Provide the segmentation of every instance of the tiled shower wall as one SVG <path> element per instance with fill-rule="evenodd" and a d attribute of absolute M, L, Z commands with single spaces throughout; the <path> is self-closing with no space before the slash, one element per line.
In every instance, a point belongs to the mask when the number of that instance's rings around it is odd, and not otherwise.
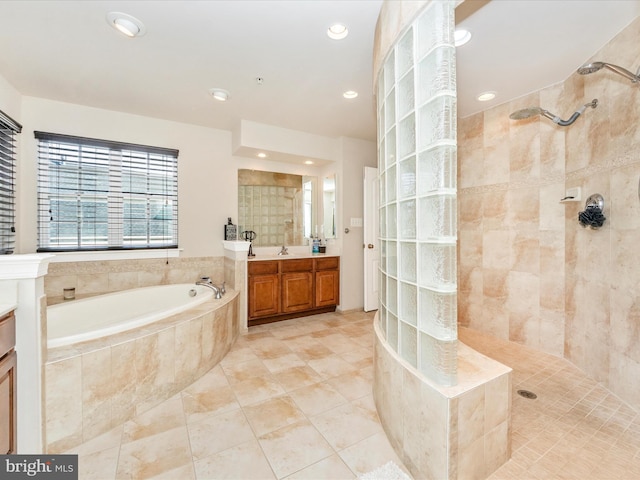
<path fill-rule="evenodd" d="M 224 257 L 193 257 L 183 258 L 128 260 L 76 262 L 58 262 L 49 264 L 48 273 L 45 277 L 45 292 L 48 298 L 48 304 L 56 303 L 62 300 L 64 288 L 75 288 L 77 297 L 96 295 L 134 288 L 168 284 L 187 283 L 194 283 L 202 276 L 209 276 L 215 284 L 221 284 L 224 279 Z"/>
<path fill-rule="evenodd" d="M 640 174 L 640 88 L 624 78 L 604 70 L 587 76 L 572 74 L 566 81 L 482 113 L 458 120 L 459 250 L 459 323 L 566 358 L 634 406 L 640 409 L 640 384 L 632 380 L 640 376 L 640 259 L 637 253 L 640 224 L 638 185 Z M 614 63 L 634 71 L 640 63 L 639 39 L 640 19 L 634 21 L 591 59 Z M 595 98 L 600 101 L 597 109 L 588 109 L 572 126 L 560 127 L 541 117 L 523 121 L 511 121 L 508 114 L 527 106 L 539 106 L 567 119 L 577 108 Z M 606 223 L 600 230 L 582 229 L 577 220 L 578 213 L 584 209 L 586 197 L 596 192 L 604 196 Z M 567 188 L 581 186 L 581 202 L 560 204 Z"/>

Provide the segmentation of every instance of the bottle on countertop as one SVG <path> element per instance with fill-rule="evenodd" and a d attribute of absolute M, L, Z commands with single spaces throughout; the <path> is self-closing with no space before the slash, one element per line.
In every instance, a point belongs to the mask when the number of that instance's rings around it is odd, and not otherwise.
<path fill-rule="evenodd" d="M 224 227 L 224 240 L 236 240 L 238 239 L 237 234 L 237 226 L 232 223 L 232 221 L 231 217 L 228 217 L 228 222 Z"/>

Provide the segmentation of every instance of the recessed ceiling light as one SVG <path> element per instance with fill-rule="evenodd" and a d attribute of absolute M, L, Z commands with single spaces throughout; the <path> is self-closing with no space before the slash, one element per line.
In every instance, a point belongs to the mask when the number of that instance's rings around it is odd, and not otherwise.
<path fill-rule="evenodd" d="M 223 102 L 229 99 L 230 95 L 228 91 L 223 89 L 217 88 L 213 88 L 209 90 L 209 91 L 213 98 L 219 101 Z"/>
<path fill-rule="evenodd" d="M 263 152 L 260 152 L 256 155 L 260 158 L 266 158 L 267 156 L 267 154 Z"/>
<path fill-rule="evenodd" d="M 329 38 L 337 40 L 344 39 L 348 34 L 348 30 L 346 26 L 341 24 L 336 23 L 328 28 L 327 33 Z"/>
<path fill-rule="evenodd" d="M 456 29 L 454 35 L 454 43 L 456 47 L 462 46 L 463 45 L 467 43 L 471 38 L 471 34 L 468 30 L 462 29 Z"/>
<path fill-rule="evenodd" d="M 487 101 L 493 100 L 496 96 L 496 92 L 492 91 L 488 91 L 482 93 L 477 96 L 477 100 L 482 102 Z"/>
<path fill-rule="evenodd" d="M 310 165 L 314 163 L 312 160 L 306 160 L 304 163 L 308 165 Z"/>
<path fill-rule="evenodd" d="M 114 28 L 125 35 L 131 38 L 144 35 L 146 33 L 146 29 L 143 23 L 133 16 L 120 12 L 109 12 L 106 17 L 107 22 Z"/>
<path fill-rule="evenodd" d="M 357 97 L 358 96 L 358 92 L 351 90 L 347 91 L 346 90 L 343 94 L 343 97 L 347 99 L 352 99 Z"/>

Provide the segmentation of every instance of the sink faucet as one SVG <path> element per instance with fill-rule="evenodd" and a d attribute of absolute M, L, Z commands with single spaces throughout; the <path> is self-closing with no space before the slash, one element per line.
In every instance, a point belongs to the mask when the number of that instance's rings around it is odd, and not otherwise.
<path fill-rule="evenodd" d="M 221 299 L 222 298 L 222 294 L 220 288 L 219 288 L 212 283 L 210 281 L 200 281 L 196 282 L 196 285 L 200 286 L 204 286 L 212 289 L 214 293 L 214 297 L 217 299 Z"/>
<path fill-rule="evenodd" d="M 283 244 L 281 251 L 276 255 L 288 255 L 288 251 L 286 247 Z"/>

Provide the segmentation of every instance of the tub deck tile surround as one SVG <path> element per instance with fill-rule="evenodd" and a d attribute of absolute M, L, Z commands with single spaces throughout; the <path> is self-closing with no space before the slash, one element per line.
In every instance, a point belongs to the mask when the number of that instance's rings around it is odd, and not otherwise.
<path fill-rule="evenodd" d="M 63 289 L 71 287 L 76 288 L 76 298 L 82 298 L 132 288 L 181 283 L 193 283 L 202 276 L 208 276 L 217 284 L 222 283 L 225 277 L 225 257 L 179 257 L 181 258 L 95 261 L 77 262 L 60 262 L 50 263 L 44 284 L 45 291 L 49 305 L 63 301 Z"/>
<path fill-rule="evenodd" d="M 234 343 L 239 333 L 238 292 L 229 289 L 223 299 L 212 299 L 185 311 L 141 328 L 73 345 L 50 349 L 45 369 L 46 380 L 47 448 L 48 453 L 58 453 L 95 437 L 154 407 L 182 390 L 218 364 Z"/>

